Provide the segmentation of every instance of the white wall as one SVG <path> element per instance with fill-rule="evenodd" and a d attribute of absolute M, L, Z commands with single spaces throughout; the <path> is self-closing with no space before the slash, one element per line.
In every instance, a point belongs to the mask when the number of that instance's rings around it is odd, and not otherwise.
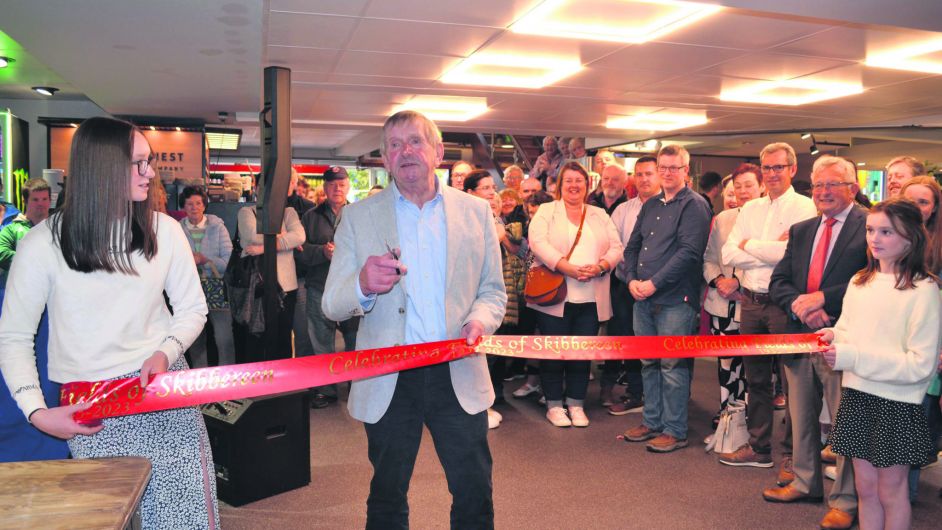
<path fill-rule="evenodd" d="M 29 122 L 29 139 L 30 177 L 41 177 L 47 162 L 47 127 L 37 121 L 39 117 L 52 118 L 86 118 L 96 116 L 108 116 L 106 112 L 89 100 L 57 100 L 53 97 L 45 99 L 0 99 L 0 108 L 9 108 L 15 116 Z"/>

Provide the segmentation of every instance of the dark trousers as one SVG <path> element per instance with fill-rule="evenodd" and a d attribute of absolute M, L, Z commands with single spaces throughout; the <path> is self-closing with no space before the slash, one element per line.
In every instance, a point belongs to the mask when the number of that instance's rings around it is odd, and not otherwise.
<path fill-rule="evenodd" d="M 459 404 L 452 385 L 449 365 L 447 363 L 400 372 L 390 407 L 376 424 L 365 424 L 370 460 L 374 469 L 367 506 L 367 529 L 405 529 L 409 527 L 407 494 L 425 424 L 429 429 L 453 499 L 450 520 L 452 529 L 490 529 L 494 528 L 491 478 L 492 460 L 487 441 L 487 412 L 470 415 Z"/>
<path fill-rule="evenodd" d="M 611 300 L 613 315 L 607 325 L 607 336 L 634 336 L 633 319 L 634 300 L 625 284 L 613 276 L 610 285 Z M 637 359 L 621 361 L 605 361 L 599 386 L 606 387 L 611 387 L 615 385 L 620 370 L 624 369 L 626 373 L 627 383 L 626 393 L 639 398 L 643 396 L 643 387 L 641 371 L 642 367 L 641 361 Z"/>
<path fill-rule="evenodd" d="M 756 453 L 767 454 L 771 452 L 771 438 L 773 427 L 773 399 L 774 395 L 772 377 L 774 363 L 780 362 L 777 355 L 767 356 L 745 356 L 743 360 L 748 390 L 747 424 L 750 435 L 749 444 Z M 748 299 L 742 303 L 740 334 L 776 334 L 785 333 L 788 317 L 781 308 L 771 303 L 765 304 L 757 304 Z M 785 453 L 791 453 L 791 426 L 786 410 Z"/>
<path fill-rule="evenodd" d="M 590 361 L 577 361 L 543 360 L 540 366 L 541 384 L 547 401 L 562 401 L 564 393 L 563 387 L 565 379 L 565 395 L 569 398 L 577 400 L 585 400 L 589 379 Z M 564 306 L 564 316 L 558 317 L 541 312 L 537 313 L 538 325 L 543 335 L 597 336 L 599 327 L 596 303 L 587 303 L 575 304 L 566 302 Z"/>
<path fill-rule="evenodd" d="M 245 325 L 234 324 L 234 334 L 236 358 L 237 363 L 255 362 L 291 358 L 293 350 L 292 345 L 292 334 L 297 293 L 296 289 L 285 293 L 282 310 L 278 312 L 275 324 L 276 328 L 276 341 L 272 345 L 266 341 L 265 333 L 258 335 L 250 333 Z"/>

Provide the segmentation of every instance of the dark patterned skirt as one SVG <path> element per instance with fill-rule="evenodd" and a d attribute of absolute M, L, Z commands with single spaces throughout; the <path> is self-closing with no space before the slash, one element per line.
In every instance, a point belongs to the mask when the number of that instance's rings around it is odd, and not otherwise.
<path fill-rule="evenodd" d="M 150 459 L 152 466 L 152 475 L 143 495 L 140 506 L 141 521 L 143 529 L 210 529 L 219 527 L 219 520 L 214 467 L 205 424 L 201 412 L 196 407 L 191 407 L 103 419 L 104 429 L 91 436 L 77 436 L 68 442 L 74 458 L 95 458 L 129 456 L 140 456 Z M 183 355 L 170 367 L 171 371 L 187 369 Z M 138 371 L 120 378 L 140 376 Z"/>
<path fill-rule="evenodd" d="M 829 441 L 834 452 L 847 457 L 864 459 L 879 469 L 897 465 L 911 465 L 920 466 L 926 463 L 932 447 L 925 411 L 921 405 L 890 400 L 850 388 L 844 388 L 839 407 L 830 435 Z"/>

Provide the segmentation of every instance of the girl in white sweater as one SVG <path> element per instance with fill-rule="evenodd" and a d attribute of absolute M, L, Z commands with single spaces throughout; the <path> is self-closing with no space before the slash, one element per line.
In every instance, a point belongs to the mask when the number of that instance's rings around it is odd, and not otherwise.
<path fill-rule="evenodd" d="M 853 459 L 861 528 L 910 528 L 911 518 L 907 481 L 909 466 L 925 464 L 930 444 L 926 415 L 921 402 L 937 366 L 940 340 L 940 303 L 939 278 L 928 270 L 925 258 L 926 234 L 918 207 L 907 199 L 891 199 L 873 206 L 867 219 L 868 264 L 848 285 L 841 316 L 834 328 L 819 330 L 821 340 L 830 345 L 823 355 L 832 369 L 843 370 L 843 393 L 830 438 L 833 451 Z"/>
<path fill-rule="evenodd" d="M 143 134 L 131 124 L 108 118 L 90 118 L 75 133 L 71 151 L 68 198 L 62 210 L 32 229 L 21 241 L 10 272 L 0 326 L 0 369 L 21 411 L 35 427 L 48 434 L 67 440 L 74 458 L 142 456 L 152 461 L 152 475 L 140 504 L 143 528 L 217 528 L 218 522 L 215 476 L 205 425 L 198 409 L 193 407 L 104 419 L 99 425 L 77 424 L 72 415 L 91 404 L 63 406 L 45 402 L 37 379 L 33 339 L 43 309 L 48 307 L 50 326 L 49 353 L 49 379 L 59 383 L 138 377 L 144 387 L 161 371 L 186 369 L 183 354 L 205 325 L 207 308 L 190 247 L 179 223 L 168 216 L 154 212 L 154 174 L 152 150 Z M 168 310 L 164 292 L 174 313 Z"/>

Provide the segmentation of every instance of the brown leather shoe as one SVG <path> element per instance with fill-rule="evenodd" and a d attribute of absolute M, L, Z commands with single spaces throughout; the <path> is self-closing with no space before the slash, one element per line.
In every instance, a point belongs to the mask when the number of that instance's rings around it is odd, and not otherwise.
<path fill-rule="evenodd" d="M 836 508 L 830 508 L 827 513 L 821 521 L 820 525 L 820 529 L 833 530 L 831 529 L 840 530 L 850 529 L 854 522 L 855 516 Z"/>
<path fill-rule="evenodd" d="M 792 457 L 790 455 L 784 456 L 777 478 L 777 485 L 781 487 L 789 485 L 795 479 L 792 464 Z"/>
<path fill-rule="evenodd" d="M 767 488 L 763 492 L 763 498 L 769 502 L 781 503 L 804 502 L 822 502 L 823 496 L 812 496 L 801 492 L 791 485 L 782 487 Z"/>
<path fill-rule="evenodd" d="M 688 446 L 688 439 L 679 439 L 666 433 L 663 433 L 650 441 L 646 446 L 646 450 L 657 453 L 668 453 Z"/>
<path fill-rule="evenodd" d="M 830 444 L 827 444 L 822 450 L 820 454 L 822 463 L 831 464 L 835 464 L 837 456 L 832 450 Z"/>
<path fill-rule="evenodd" d="M 626 431 L 623 435 L 626 441 L 639 442 L 647 441 L 660 435 L 660 432 L 654 431 L 642 423 L 635 427 Z"/>

